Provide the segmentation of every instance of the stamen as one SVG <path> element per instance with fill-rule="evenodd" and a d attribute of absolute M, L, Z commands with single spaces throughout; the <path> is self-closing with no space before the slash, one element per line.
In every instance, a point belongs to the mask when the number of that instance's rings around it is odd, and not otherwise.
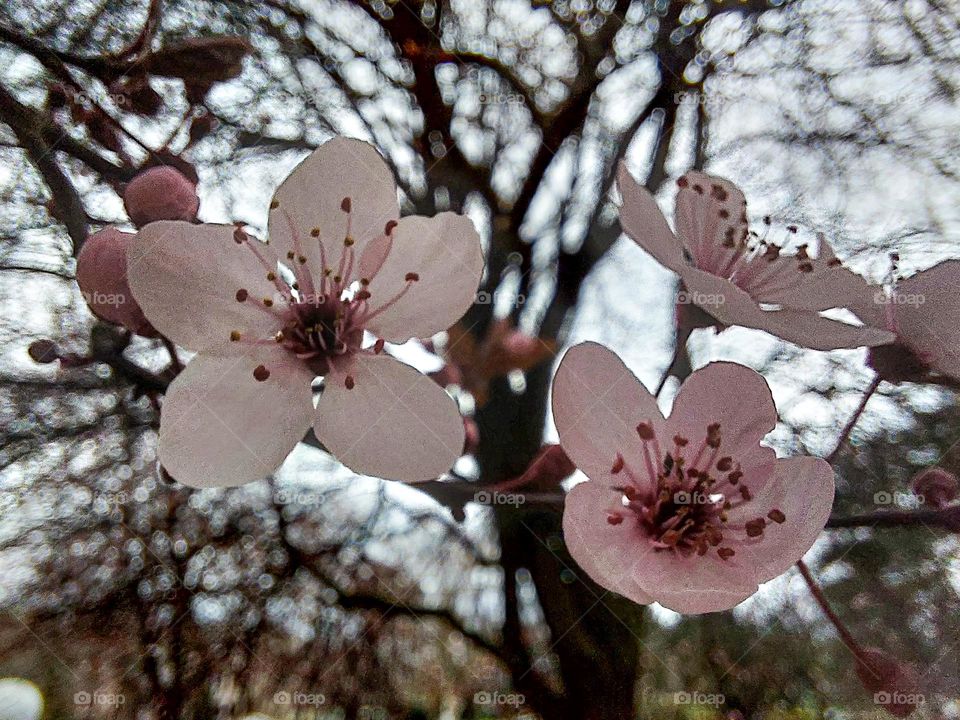
<path fill-rule="evenodd" d="M 786 517 L 784 513 L 778 509 L 774 508 L 768 512 L 767 517 L 774 522 L 778 524 L 785 523 Z"/>
<path fill-rule="evenodd" d="M 270 373 L 268 369 L 263 365 L 259 365 L 254 369 L 253 374 L 254 378 L 259 382 L 264 382 L 270 377 Z"/>
<path fill-rule="evenodd" d="M 611 474 L 619 474 L 623 470 L 625 462 L 623 456 L 619 453 L 617 453 L 616 458 L 611 468 Z"/>

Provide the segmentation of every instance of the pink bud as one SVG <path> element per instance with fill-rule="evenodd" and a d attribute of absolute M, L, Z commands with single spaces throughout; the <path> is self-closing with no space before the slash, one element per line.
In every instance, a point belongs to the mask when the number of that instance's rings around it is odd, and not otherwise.
<path fill-rule="evenodd" d="M 546 490 L 554 489 L 566 478 L 574 472 L 576 468 L 560 445 L 550 444 L 541 448 L 521 477 L 518 484 L 531 486 Z"/>
<path fill-rule="evenodd" d="M 464 453 L 471 453 L 475 451 L 479 445 L 480 441 L 480 434 L 478 424 L 471 418 L 463 418 L 465 434 Z"/>
<path fill-rule="evenodd" d="M 442 387 L 457 384 L 462 384 L 463 380 L 462 374 L 456 366 L 451 364 L 446 364 L 439 370 L 433 373 L 429 373 L 429 377 Z"/>
<path fill-rule="evenodd" d="M 901 663 L 886 653 L 876 648 L 864 648 L 858 656 L 855 669 L 862 684 L 874 697 L 874 702 L 882 706 L 889 712 L 898 717 L 905 717 L 913 712 L 923 701 L 923 697 L 919 693 L 918 679 L 910 666 Z"/>
<path fill-rule="evenodd" d="M 28 353 L 33 360 L 40 364 L 48 364 L 57 360 L 59 356 L 59 349 L 55 342 L 48 339 L 41 339 L 35 341 L 28 346 Z"/>
<path fill-rule="evenodd" d="M 139 174 L 128 184 L 124 194 L 124 205 L 131 220 L 139 228 L 151 222 L 162 220 L 180 220 L 191 221 L 195 220 L 199 205 L 195 184 L 188 178 L 173 167 L 165 166 L 151 168 Z"/>
<path fill-rule="evenodd" d="M 77 259 L 76 279 L 84 299 L 94 314 L 103 320 L 125 327 L 135 333 L 150 337 L 156 334 L 132 295 L 127 279 L 126 255 L 128 246 L 134 235 L 112 227 L 108 227 L 89 236 L 83 245 Z"/>
<path fill-rule="evenodd" d="M 960 483 L 954 474 L 940 467 L 931 467 L 918 472 L 911 481 L 911 486 L 915 494 L 922 497 L 925 504 L 935 508 L 942 509 L 956 498 Z"/>

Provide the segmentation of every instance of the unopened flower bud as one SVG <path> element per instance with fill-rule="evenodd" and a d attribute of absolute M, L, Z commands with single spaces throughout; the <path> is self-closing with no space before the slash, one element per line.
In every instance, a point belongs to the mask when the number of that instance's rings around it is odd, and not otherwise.
<path fill-rule="evenodd" d="M 28 348 L 28 353 L 33 360 L 40 364 L 48 364 L 57 360 L 59 355 L 59 349 L 55 342 L 48 339 L 35 340 Z"/>
<path fill-rule="evenodd" d="M 172 167 L 165 166 L 151 168 L 137 175 L 128 185 L 124 193 L 124 204 L 131 221 L 139 228 L 151 222 L 163 220 L 178 220 L 191 221 L 195 220 L 199 205 L 195 184 L 178 170 Z"/>
<path fill-rule="evenodd" d="M 155 332 L 132 295 L 127 279 L 127 249 L 134 236 L 110 226 L 89 236 L 83 245 L 77 259 L 76 279 L 84 299 L 94 314 L 101 319 L 122 326 L 139 335 L 154 336 Z"/>
<path fill-rule="evenodd" d="M 471 418 L 464 418 L 465 442 L 464 452 L 469 454 L 475 451 L 479 445 L 480 439 L 480 434 L 478 424 Z"/>
<path fill-rule="evenodd" d="M 882 705 L 886 710 L 897 717 L 905 717 L 917 709 L 918 687 L 918 680 L 912 668 L 900 662 L 886 653 L 876 648 L 864 648 L 857 659 L 855 670 L 862 684 L 874 697 L 875 702 Z"/>
<path fill-rule="evenodd" d="M 956 498 L 960 483 L 954 474 L 940 467 L 931 467 L 918 472 L 911 481 L 911 486 L 915 494 L 922 497 L 926 505 L 940 509 L 946 506 Z"/>
<path fill-rule="evenodd" d="M 549 444 L 542 447 L 521 477 L 520 484 L 547 490 L 555 489 L 560 483 L 574 472 L 576 468 L 561 446 L 556 444 Z"/>

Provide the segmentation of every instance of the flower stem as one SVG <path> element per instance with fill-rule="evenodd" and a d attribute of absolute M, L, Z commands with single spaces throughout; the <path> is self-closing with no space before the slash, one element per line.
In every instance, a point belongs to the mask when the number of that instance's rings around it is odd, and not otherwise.
<path fill-rule="evenodd" d="M 836 458 L 846 443 L 852 430 L 856 425 L 870 399 L 878 388 L 881 382 L 881 378 L 877 375 L 873 379 L 861 399 L 859 404 L 854 413 L 841 432 L 840 436 L 834 449 L 826 458 L 827 462 L 832 463 Z"/>
<path fill-rule="evenodd" d="M 813 577 L 805 563 L 800 559 L 796 564 L 813 597 L 821 609 L 838 633 L 845 646 L 853 653 L 855 657 L 869 667 L 868 662 L 863 649 L 833 610 L 826 598 L 821 587 Z"/>

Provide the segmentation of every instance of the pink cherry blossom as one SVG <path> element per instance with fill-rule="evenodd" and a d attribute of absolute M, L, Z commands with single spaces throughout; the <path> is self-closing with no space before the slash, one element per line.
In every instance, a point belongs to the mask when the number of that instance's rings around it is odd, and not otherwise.
<path fill-rule="evenodd" d="M 151 222 L 163 220 L 178 220 L 191 221 L 196 218 L 199 205 L 195 184 L 181 172 L 173 167 L 165 166 L 150 168 L 139 174 L 127 185 L 123 197 L 125 208 L 132 222 L 139 228 Z"/>
<path fill-rule="evenodd" d="M 819 251 L 815 257 L 802 245 L 793 256 L 784 255 L 777 245 L 755 236 L 748 228 L 744 195 L 729 181 L 692 170 L 678 180 L 679 190 L 675 199 L 674 233 L 651 194 L 634 180 L 623 163 L 618 172 L 618 186 L 623 199 L 619 217 L 624 232 L 662 264 L 679 275 L 688 299 L 711 315 L 720 326 L 738 325 L 762 330 L 807 348 L 822 350 L 875 345 L 890 342 L 890 334 L 880 329 L 850 325 L 823 317 L 820 311 L 848 306 L 862 296 L 868 286 L 864 279 L 844 267 L 824 238 L 819 238 Z"/>
<path fill-rule="evenodd" d="M 126 327 L 132 332 L 150 337 L 156 334 L 131 292 L 127 277 L 127 252 L 135 236 L 113 227 L 107 227 L 87 237 L 77 258 L 76 279 L 84 299 L 93 313 L 102 320 Z"/>
<path fill-rule="evenodd" d="M 753 594 L 759 585 L 783 573 L 809 549 L 825 525 L 832 506 L 834 487 L 832 468 L 823 459 L 806 457 L 778 459 L 772 449 L 759 443 L 774 427 L 778 416 L 768 387 L 761 375 L 741 365 L 718 361 L 696 371 L 683 383 L 668 419 L 663 417 L 654 398 L 613 352 L 593 342 L 571 348 L 562 359 L 553 386 L 553 412 L 562 448 L 590 480 L 575 486 L 567 495 L 563 520 L 564 536 L 571 555 L 589 576 L 606 588 L 644 605 L 656 601 L 683 614 L 727 610 Z"/>
<path fill-rule="evenodd" d="M 463 449 L 464 426 L 455 401 L 429 378 L 383 352 L 383 344 L 433 335 L 453 325 L 473 302 L 484 265 L 479 236 L 469 218 L 448 212 L 432 217 L 399 217 L 396 189 L 391 171 L 372 145 L 338 137 L 308 156 L 279 187 L 270 207 L 268 243 L 258 241 L 236 226 L 158 222 L 141 229 L 127 263 L 132 290 L 154 325 L 171 340 L 198 353 L 171 385 L 162 408 L 159 449 L 161 464 L 180 482 L 196 487 L 235 485 L 262 478 L 277 468 L 310 427 L 331 454 L 356 472 L 405 481 L 426 481 L 448 471 Z M 323 392 L 315 409 L 310 386 L 318 375 L 323 377 Z M 367 331 L 379 339 L 368 348 L 363 340 Z"/>
<path fill-rule="evenodd" d="M 854 310 L 866 323 L 892 332 L 895 337 L 892 343 L 872 348 L 867 361 L 883 379 L 894 382 L 931 380 L 936 373 L 960 381 L 960 295 L 956 292 L 960 281 L 960 260 L 949 260 L 885 287 L 873 287 L 864 293 Z"/>

